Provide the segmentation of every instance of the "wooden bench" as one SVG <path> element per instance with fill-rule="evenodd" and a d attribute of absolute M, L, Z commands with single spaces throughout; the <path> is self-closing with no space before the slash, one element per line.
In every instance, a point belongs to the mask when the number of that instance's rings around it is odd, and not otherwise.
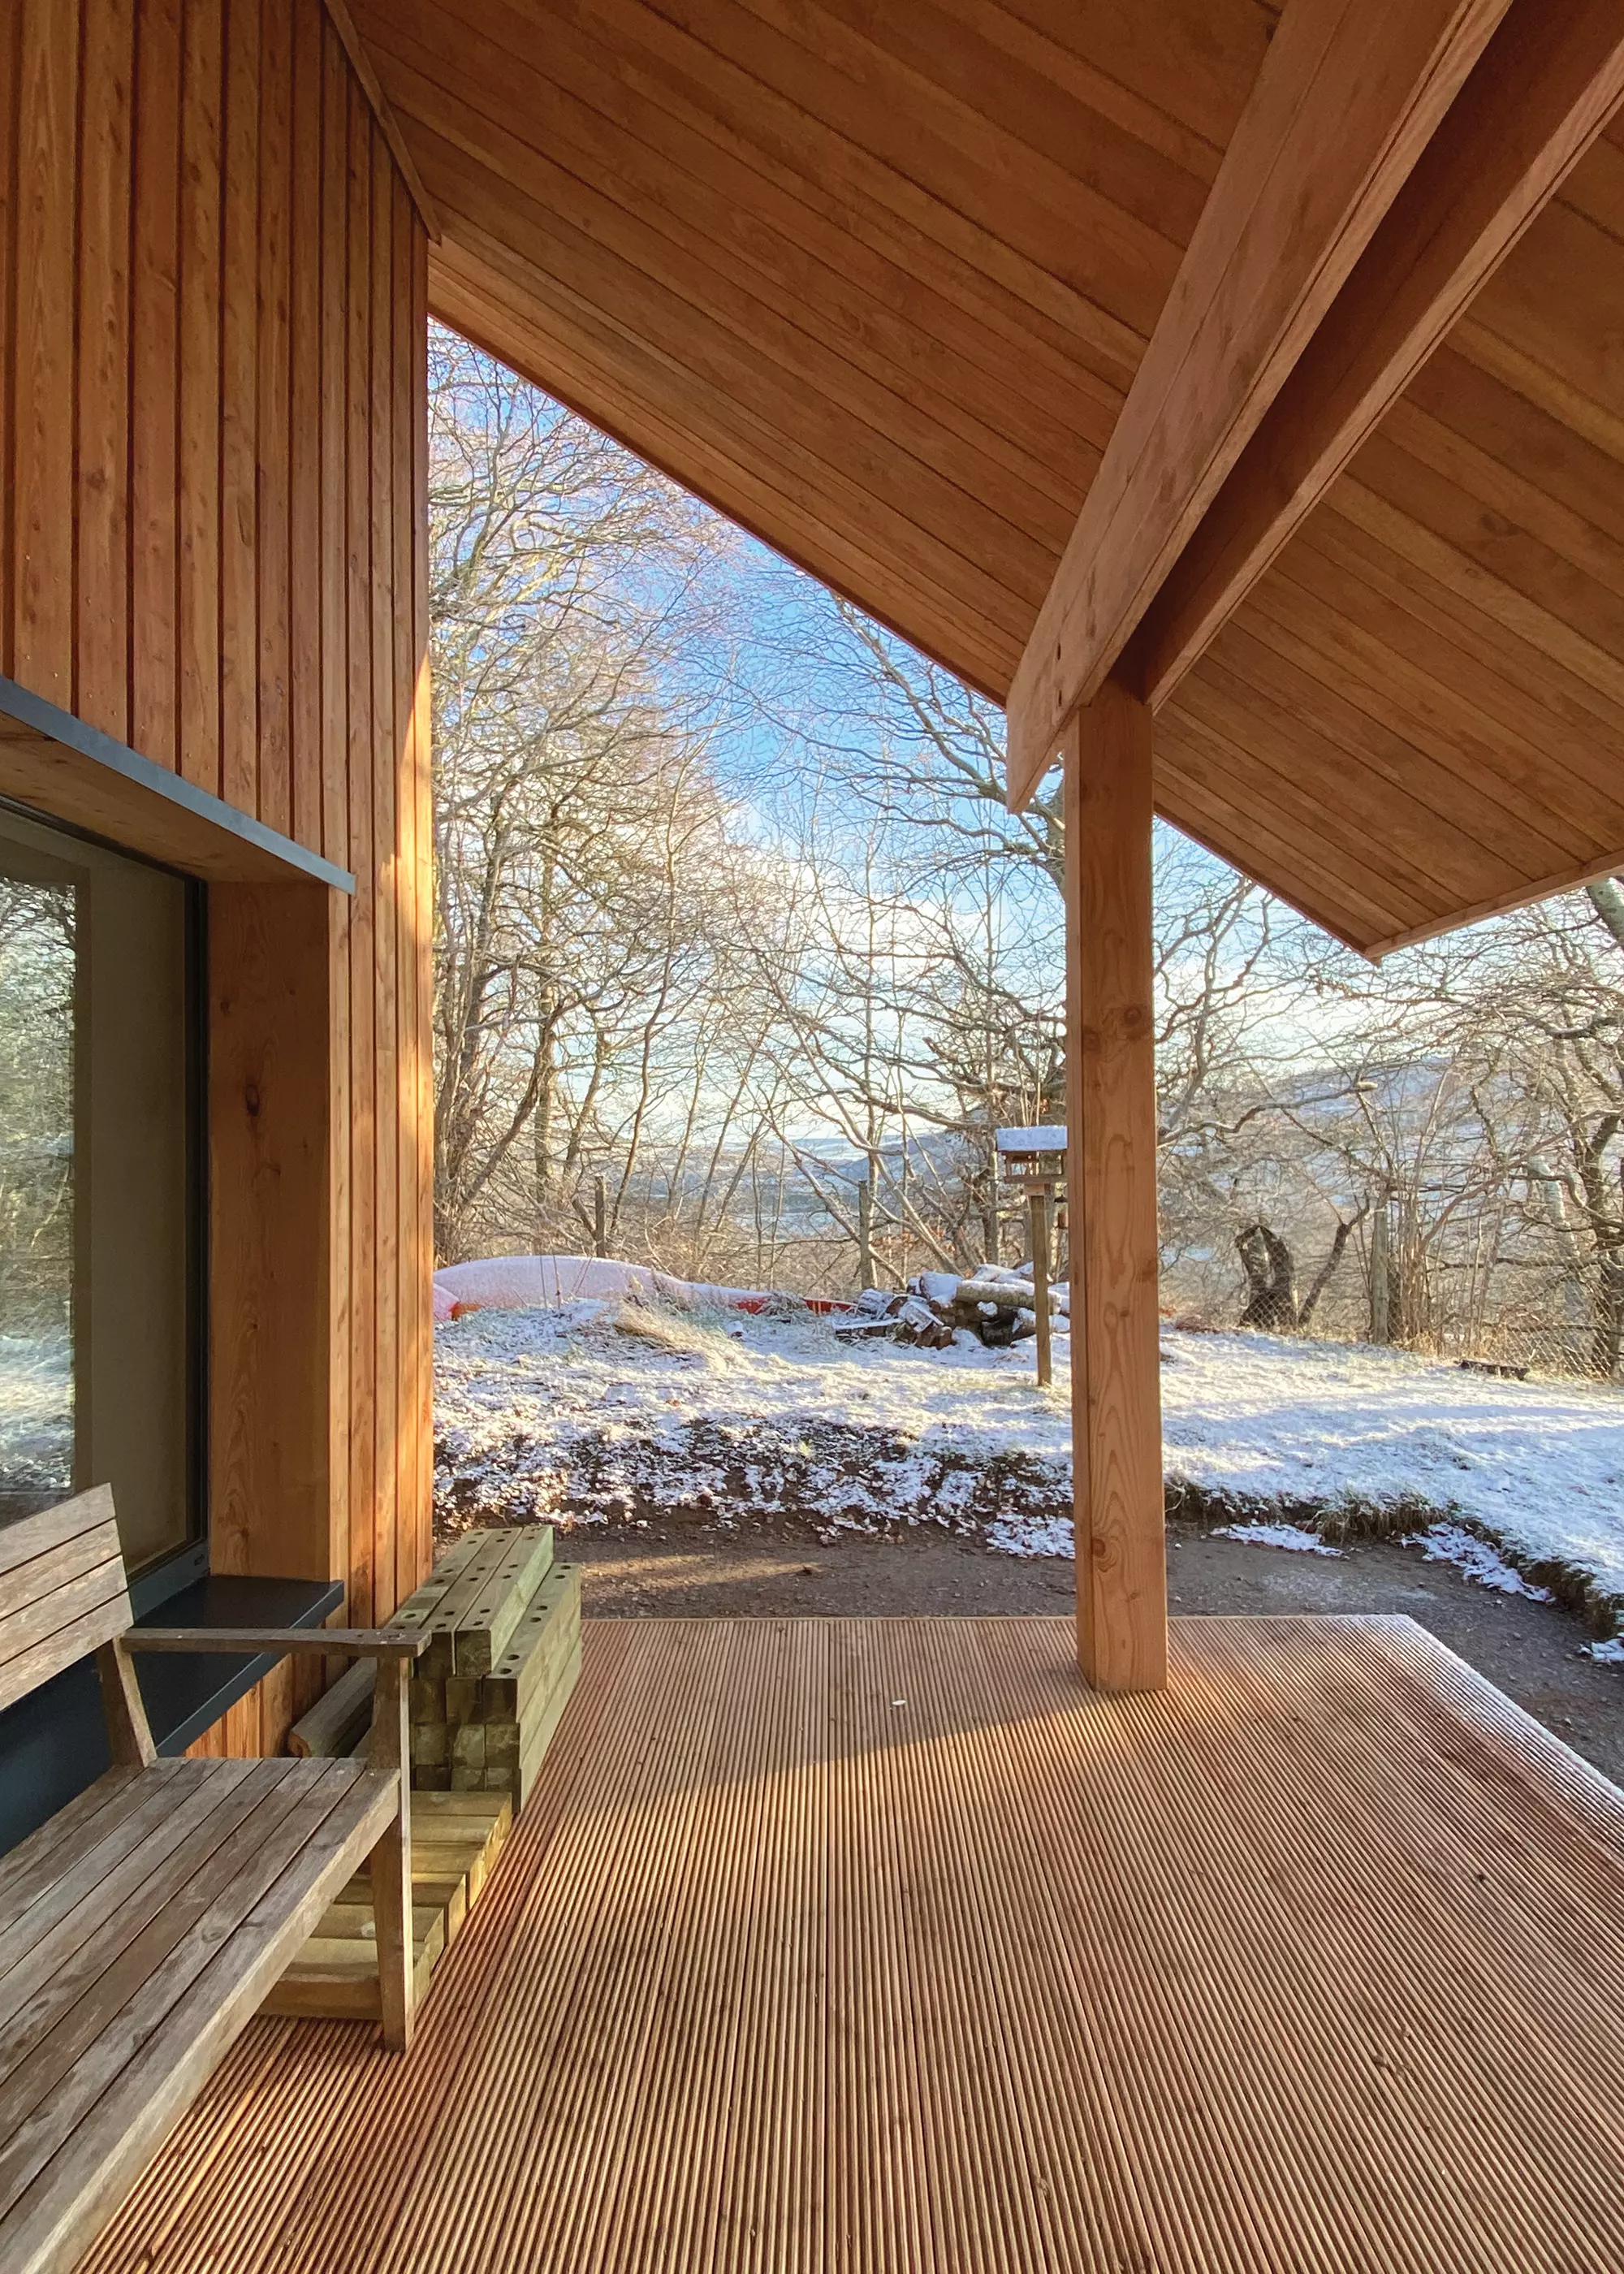
<path fill-rule="evenodd" d="M 0 1529 L 0 1707 L 95 1650 L 113 1767 L 0 1863 L 0 2267 L 13 2274 L 73 2265 L 357 1869 L 370 1857 L 385 2044 L 404 2050 L 412 2034 L 408 1675 L 427 1638 L 406 1631 L 134 1629 L 109 1491 L 103 1487 Z M 314 1652 L 378 1660 L 377 1695 L 370 1752 L 365 1759 L 157 1760 L 133 1668 L 134 1651 Z"/>

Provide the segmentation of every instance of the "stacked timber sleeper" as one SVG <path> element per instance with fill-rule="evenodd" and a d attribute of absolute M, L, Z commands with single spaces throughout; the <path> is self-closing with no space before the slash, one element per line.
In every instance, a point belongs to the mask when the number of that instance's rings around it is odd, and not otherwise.
<path fill-rule="evenodd" d="M 579 1568 L 553 1562 L 550 1527 L 469 1533 L 457 1542 L 391 1623 L 428 1629 L 432 1640 L 417 1665 L 426 1672 L 411 1690 L 413 1944 L 417 1993 L 421 1999 L 438 1960 L 455 1938 L 508 1835 L 514 1811 L 526 1800 L 578 1675 L 581 1657 Z M 267 2013 L 354 2016 L 378 2012 L 378 1977 L 370 1884 L 358 1876 L 344 1890 L 265 2003 Z M 372 1713 L 370 1668 L 337 1682 L 289 1733 L 290 1751 L 324 1757 L 365 1750 Z"/>
<path fill-rule="evenodd" d="M 469 1533 L 449 1551 L 429 1582 L 395 1615 L 395 1623 L 428 1628 L 431 1645 L 415 1666 L 410 1704 L 414 1788 L 508 1791 L 523 1808 L 580 1670 L 580 1568 L 553 1563 L 552 1528 L 536 1525 L 511 1531 Z"/>
<path fill-rule="evenodd" d="M 396 1611 L 391 1624 L 429 1630 L 431 1645 L 417 1662 L 410 1702 L 414 1789 L 507 1791 L 523 1807 L 580 1670 L 580 1568 L 553 1562 L 552 1527 L 536 1526 L 466 1533 L 440 1560 L 430 1579 Z M 358 1669 L 360 1679 L 346 1675 L 295 1728 L 290 1749 L 315 1753 L 343 1753 L 364 1741 L 372 1712 L 368 1669 Z"/>
<path fill-rule="evenodd" d="M 513 1802 L 508 1794 L 443 1792 L 413 1796 L 411 1825 L 412 1955 L 415 1999 L 421 2003 L 439 1961 L 461 1931 L 512 1827 Z M 365 2019 L 380 2012 L 375 1922 L 370 1879 L 364 1872 L 349 1881 L 264 2001 L 261 2011 L 273 2014 Z"/>

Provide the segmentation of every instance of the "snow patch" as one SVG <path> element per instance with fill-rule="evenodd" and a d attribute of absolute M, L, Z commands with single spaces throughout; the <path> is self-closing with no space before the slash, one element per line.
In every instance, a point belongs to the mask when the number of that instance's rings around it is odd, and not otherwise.
<path fill-rule="evenodd" d="M 1020 1517 L 999 1516 L 988 1528 L 985 1543 L 995 1550 L 1015 1556 L 1072 1558 L 1074 1555 L 1074 1530 L 1072 1518 L 1060 1516 Z"/>
<path fill-rule="evenodd" d="M 1624 1664 L 1624 1638 L 1616 1637 L 1596 1641 L 1585 1645 L 1586 1653 L 1598 1661 L 1614 1664 Z"/>
<path fill-rule="evenodd" d="M 1428 1559 L 1444 1561 L 1459 1568 L 1470 1580 L 1496 1592 L 1545 1602 L 1553 1600 L 1551 1590 L 1530 1583 L 1488 1543 L 1456 1525 L 1440 1523 L 1408 1537 L 1404 1544 L 1420 1547 Z"/>
<path fill-rule="evenodd" d="M 1178 1355 L 1162 1377 L 1167 1477 L 1270 1517 L 1305 1508 L 1410 1530 L 1430 1515 L 1494 1537 L 1521 1562 L 1563 1562 L 1587 1578 L 1598 1598 L 1624 1600 L 1624 1394 L 1606 1387 L 1481 1376 L 1395 1351 L 1259 1336 L 1192 1334 L 1163 1327 L 1163 1343 Z"/>
<path fill-rule="evenodd" d="M 996 1523 L 1011 1543 L 1070 1509 L 1070 1423 L 1064 1394 L 1035 1389 L 1026 1350 L 987 1351 L 971 1336 L 935 1352 L 841 1340 L 826 1321 L 806 1312 L 725 1318 L 586 1299 L 549 1309 L 471 1311 L 436 1329 L 437 1507 L 442 1517 L 477 1522 L 556 1515 L 572 1520 L 783 1520 L 874 1532 L 908 1524 L 982 1535 Z"/>
<path fill-rule="evenodd" d="M 1290 1524 L 1257 1521 L 1216 1526 L 1213 1536 L 1231 1539 L 1259 1547 L 1337 1557 L 1343 1552 L 1313 1532 Z"/>

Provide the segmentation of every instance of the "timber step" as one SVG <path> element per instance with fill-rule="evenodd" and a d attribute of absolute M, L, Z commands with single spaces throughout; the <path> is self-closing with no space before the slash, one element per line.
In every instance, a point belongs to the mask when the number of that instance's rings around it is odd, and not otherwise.
<path fill-rule="evenodd" d="M 414 1792 L 411 1803 L 414 1988 L 421 2002 L 440 1959 L 457 1937 L 508 1835 L 513 1821 L 513 1796 L 495 1791 Z M 380 2010 L 375 1931 L 370 1882 L 362 1873 L 344 1885 L 260 2007 L 267 2015 L 375 2018 Z"/>

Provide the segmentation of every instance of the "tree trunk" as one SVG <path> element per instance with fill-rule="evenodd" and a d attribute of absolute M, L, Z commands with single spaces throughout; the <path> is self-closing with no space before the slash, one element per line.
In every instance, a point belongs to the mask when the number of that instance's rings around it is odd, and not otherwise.
<path fill-rule="evenodd" d="M 1236 1246 L 1248 1282 L 1248 1299 L 1239 1320 L 1240 1326 L 1268 1332 L 1292 1332 L 1298 1324 L 1294 1261 L 1288 1243 L 1267 1225 L 1256 1222 L 1237 1235 Z"/>
<path fill-rule="evenodd" d="M 1392 1316 L 1395 1313 L 1392 1262 L 1392 1224 L 1387 1217 L 1387 1200 L 1376 1205 L 1376 1220 L 1369 1230 L 1369 1338 L 1373 1342 L 1392 1342 Z"/>
<path fill-rule="evenodd" d="M 1319 1302 L 1340 1266 L 1349 1239 L 1365 1211 L 1362 1207 L 1353 1218 L 1344 1221 L 1340 1219 L 1327 1257 L 1297 1311 L 1297 1326 L 1300 1331 L 1308 1327 Z"/>

